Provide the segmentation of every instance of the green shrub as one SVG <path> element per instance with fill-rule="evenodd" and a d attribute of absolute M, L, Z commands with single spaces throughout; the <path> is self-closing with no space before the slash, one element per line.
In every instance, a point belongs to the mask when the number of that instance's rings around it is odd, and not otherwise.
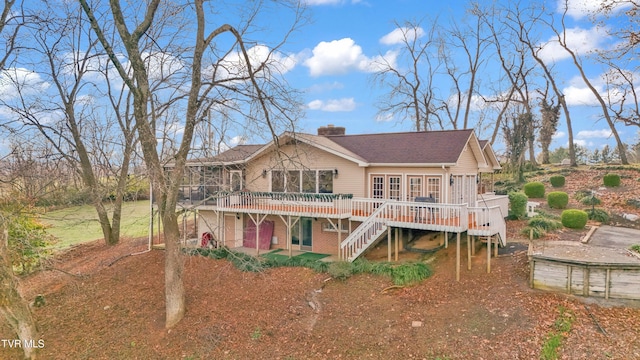
<path fill-rule="evenodd" d="M 608 187 L 619 187 L 621 182 L 620 175 L 614 173 L 610 173 L 603 176 L 603 184 Z"/>
<path fill-rule="evenodd" d="M 555 188 L 562 187 L 565 185 L 565 177 L 561 175 L 555 175 L 550 177 L 550 181 L 551 185 Z"/>
<path fill-rule="evenodd" d="M 333 262 L 329 265 L 328 272 L 330 276 L 336 279 L 343 280 L 347 279 L 353 275 L 353 267 L 351 263 L 344 261 L 339 261 L 337 262 Z"/>
<path fill-rule="evenodd" d="M 541 216 L 535 216 L 528 221 L 528 226 L 541 229 L 546 231 L 550 231 L 559 229 L 562 227 L 562 223 L 555 219 L 549 217 Z"/>
<path fill-rule="evenodd" d="M 530 198 L 544 198 L 545 192 L 544 184 L 541 182 L 538 181 L 534 182 L 530 182 L 525 184 L 523 188 L 524 193 Z"/>
<path fill-rule="evenodd" d="M 583 205 L 592 206 L 600 205 L 601 204 L 601 200 L 595 196 L 595 193 L 592 193 L 592 195 L 583 197 L 580 201 Z"/>
<path fill-rule="evenodd" d="M 604 224 L 608 223 L 610 218 L 608 213 L 604 210 L 600 209 L 588 209 L 584 211 L 586 211 L 590 220 L 593 220 Z"/>
<path fill-rule="evenodd" d="M 640 244 L 635 244 L 630 247 L 630 250 L 634 251 L 640 254 Z"/>
<path fill-rule="evenodd" d="M 538 239 L 544 237 L 547 233 L 541 228 L 529 226 L 527 226 L 521 229 L 521 235 L 528 237 L 527 238 L 531 236 L 534 239 Z"/>
<path fill-rule="evenodd" d="M 554 192 L 550 192 L 547 196 L 547 202 L 550 208 L 557 209 L 565 209 L 568 204 L 568 202 L 569 198 L 567 192 L 556 191 Z"/>
<path fill-rule="evenodd" d="M 580 229 L 584 228 L 588 220 L 588 214 L 584 211 L 576 209 L 570 209 L 568 210 L 564 210 L 561 215 L 561 219 L 562 225 L 568 228 L 575 229 Z"/>
<path fill-rule="evenodd" d="M 527 211 L 526 206 L 527 208 L 527 202 L 528 198 L 524 193 L 520 192 L 512 192 L 508 194 L 510 206 L 509 214 L 509 218 L 516 219 L 520 219 L 525 217 Z"/>
<path fill-rule="evenodd" d="M 638 208 L 640 209 L 640 200 L 636 199 L 628 199 L 624 202 L 628 205 L 633 207 Z"/>
<path fill-rule="evenodd" d="M 418 262 L 414 263 L 403 263 L 392 267 L 391 277 L 394 284 L 402 286 L 416 284 L 432 275 L 432 269 L 426 264 Z"/>
<path fill-rule="evenodd" d="M 37 220 L 38 215 L 30 210 L 32 209 L 27 209 L 23 212 L 19 213 L 15 213 L 10 216 L 0 212 L 0 220 L 7 219 L 8 245 L 9 255 L 15 272 L 22 275 L 30 273 L 36 270 L 40 266 L 42 261 L 51 253 L 49 246 L 54 243 L 54 238 L 46 233 L 45 226 Z"/>
<path fill-rule="evenodd" d="M 574 198 L 579 201 L 581 201 L 583 198 L 592 196 L 593 195 L 593 191 L 592 190 L 583 189 L 576 191 L 574 194 Z"/>

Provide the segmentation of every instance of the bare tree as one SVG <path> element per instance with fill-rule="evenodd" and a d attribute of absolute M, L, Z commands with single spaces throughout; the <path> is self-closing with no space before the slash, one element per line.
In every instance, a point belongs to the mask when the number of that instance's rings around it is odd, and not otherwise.
<path fill-rule="evenodd" d="M 573 132 L 571 119 L 569 109 L 564 96 L 556 80 L 556 76 L 553 71 L 553 68 L 544 62 L 540 54 L 541 48 L 538 44 L 539 40 L 532 38 L 534 33 L 533 28 L 540 23 L 548 23 L 544 18 L 544 9 L 539 10 L 532 7 L 528 8 L 521 8 L 517 7 L 515 8 L 507 9 L 507 14 L 503 17 L 508 25 L 518 36 L 519 41 L 525 45 L 529 50 L 532 57 L 538 64 L 544 73 L 547 81 L 552 87 L 558 101 L 564 112 L 568 135 L 569 145 L 569 157 L 571 166 L 577 166 L 575 146 L 573 139 Z"/>
<path fill-rule="evenodd" d="M 399 55 L 396 61 L 401 64 L 392 63 L 384 56 L 378 65 L 379 69 L 374 76 L 374 80 L 381 87 L 389 89 L 388 93 L 382 97 L 379 103 L 379 115 L 384 116 L 391 114 L 401 114 L 402 119 L 412 119 L 414 131 L 425 131 L 430 130 L 434 127 L 432 117 L 439 119 L 435 105 L 434 80 L 439 64 L 432 61 L 433 55 L 438 50 L 434 47 L 435 21 L 432 21 L 430 28 L 425 31 L 421 22 L 407 22 L 401 25 L 396 23 L 397 29 L 401 34 L 400 42 L 401 46 Z M 442 123 L 438 122 L 442 128 Z"/>
<path fill-rule="evenodd" d="M 0 313 L 11 328 L 22 342 L 32 341 L 37 338 L 37 328 L 28 304 L 19 291 L 18 281 L 13 272 L 13 267 L 8 247 L 8 235 L 6 218 L 0 213 Z M 0 17 L 0 35 L 4 40 L 4 55 L 0 57 L 0 72 L 4 72 L 7 62 L 11 55 L 16 49 L 16 43 L 20 29 L 26 23 L 21 11 L 15 12 L 19 15 L 12 15 L 15 0 L 5 0 Z M 23 346 L 24 357 L 28 359 L 35 359 L 37 354 L 33 346 Z"/>
<path fill-rule="evenodd" d="M 20 80 L 21 73 L 15 73 L 16 101 L 4 103 L 21 120 L 14 125 L 18 128 L 35 129 L 61 157 L 65 159 L 79 176 L 88 190 L 90 201 L 96 210 L 105 241 L 109 246 L 119 242 L 122 207 L 131 157 L 133 152 L 136 138 L 131 123 L 131 116 L 122 111 L 123 93 L 113 95 L 106 69 L 100 69 L 105 65 L 104 56 L 96 52 L 96 42 L 80 8 L 72 3 L 56 3 L 49 7 L 59 9 L 60 13 L 48 11 L 37 14 L 38 27 L 31 29 L 30 34 L 35 43 L 28 53 L 34 69 L 39 69 L 44 77 L 41 84 L 27 83 Z M 107 98 L 114 109 L 110 112 L 92 99 Z M 53 91 L 33 91 L 33 87 L 45 88 L 44 83 L 53 85 Z M 114 126 L 120 126 L 120 134 L 117 138 L 112 135 Z M 110 193 L 112 202 L 110 212 L 105 201 Z M 107 89 L 101 92 L 94 90 L 104 83 Z M 115 178 L 116 186 L 111 190 L 110 176 Z M 116 121 L 110 121 L 109 116 L 115 117 Z M 102 70 L 105 76 L 100 80 Z M 113 163 L 119 157 L 121 161 Z M 24 59 L 23 64 L 30 62 Z"/>
<path fill-rule="evenodd" d="M 551 24 L 550 27 L 554 32 L 556 36 L 558 44 L 570 55 L 576 68 L 579 72 L 581 77 L 600 105 L 604 117 L 616 141 L 618 150 L 620 154 L 621 163 L 626 165 L 628 162 L 624 145 L 620 138 L 615 126 L 614 120 L 611 116 L 605 100 L 592 83 L 590 79 L 586 75 L 582 62 L 575 51 L 567 44 L 565 19 L 568 8 L 567 5 L 567 1 L 565 0 L 565 5 L 561 23 L 561 29 L 558 29 Z"/>
<path fill-rule="evenodd" d="M 101 7 L 99 12 L 109 13 L 119 35 L 112 40 L 105 35 L 105 24 L 96 17 L 97 5 L 84 0 L 80 0 L 83 10 L 89 17 L 92 27 L 119 74 L 133 96 L 133 111 L 141 148 L 154 191 L 154 196 L 163 223 L 165 243 L 165 287 L 166 327 L 172 327 L 182 319 L 185 311 L 185 295 L 182 277 L 184 267 L 183 256 L 180 251 L 178 217 L 176 210 L 180 181 L 184 172 L 196 125 L 205 119 L 209 111 L 219 106 L 230 108 L 238 105 L 241 98 L 255 106 L 245 113 L 249 119 L 266 124 L 277 146 L 276 123 L 278 117 L 291 120 L 286 108 L 296 105 L 280 103 L 285 98 L 291 100 L 282 84 L 275 83 L 278 68 L 271 66 L 277 53 L 272 49 L 262 61 L 250 57 L 245 37 L 247 29 L 260 14 L 260 8 L 251 9 L 246 18 L 247 22 L 239 28 L 223 23 L 207 33 L 206 26 L 217 18 L 206 19 L 208 9 L 203 0 L 197 0 L 181 7 L 156 0 L 149 0 L 141 11 L 124 7 L 117 1 L 110 1 L 108 11 Z M 149 34 L 165 29 L 167 34 L 175 34 L 166 21 L 178 12 L 186 20 L 191 14 L 195 29 L 184 34 L 182 52 L 173 56 L 184 55 L 181 70 L 187 77 L 180 98 L 184 105 L 184 119 L 181 139 L 173 158 L 174 169 L 165 177 L 162 160 L 159 155 L 156 138 L 154 96 L 161 96 L 151 85 L 150 68 L 141 50 Z M 230 63 L 225 55 L 216 58 L 216 51 L 226 46 L 215 41 L 226 35 L 230 35 L 233 44 L 227 48 L 239 55 L 235 63 Z M 116 48 L 121 48 L 126 55 L 131 71 L 127 70 L 116 54 Z M 300 8 L 294 3 L 295 23 L 299 20 Z M 163 46 L 166 42 L 154 41 L 157 47 Z M 221 19 L 223 15 L 217 8 L 216 16 Z M 159 48 L 158 53 L 171 54 Z M 137 19 L 135 14 L 143 14 L 143 18 Z M 186 34 L 194 36 L 187 39 Z"/>
<path fill-rule="evenodd" d="M 470 124 L 470 114 L 472 109 L 475 96 L 478 92 L 479 82 L 479 74 L 484 63 L 487 59 L 485 56 L 488 48 L 491 44 L 491 37 L 486 32 L 484 18 L 484 12 L 478 3 L 470 3 L 470 9 L 466 10 L 469 18 L 468 22 L 453 21 L 451 29 L 445 30 L 446 46 L 451 48 L 451 52 L 459 51 L 462 56 L 464 65 L 457 64 L 453 61 L 453 57 L 449 54 L 447 62 L 445 61 L 448 73 L 452 79 L 454 84 L 455 95 L 460 103 L 453 106 L 458 106 L 463 103 L 462 107 L 464 114 L 462 128 L 467 129 Z M 456 116 L 454 123 L 454 128 L 461 127 Z M 463 85 L 462 78 L 466 79 L 466 84 Z"/>

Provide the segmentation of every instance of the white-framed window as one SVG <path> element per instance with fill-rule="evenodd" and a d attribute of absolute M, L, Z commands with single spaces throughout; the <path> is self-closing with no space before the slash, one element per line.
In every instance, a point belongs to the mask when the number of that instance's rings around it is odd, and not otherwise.
<path fill-rule="evenodd" d="M 420 176 L 410 176 L 408 177 L 409 185 L 409 196 L 408 201 L 414 201 L 414 198 L 423 196 L 423 178 Z"/>
<path fill-rule="evenodd" d="M 394 200 L 401 200 L 401 177 L 399 176 L 389 176 L 388 180 L 389 188 L 389 199 Z"/>
<path fill-rule="evenodd" d="M 242 171 L 238 170 L 233 170 L 229 172 L 230 178 L 230 187 L 231 191 L 240 191 L 242 188 Z"/>
<path fill-rule="evenodd" d="M 271 170 L 271 192 L 283 192 L 296 193 L 300 192 L 307 193 L 333 193 L 333 188 L 334 170 Z"/>
<path fill-rule="evenodd" d="M 337 232 L 337 231 L 333 226 L 333 225 L 328 222 L 322 222 L 322 231 L 325 232 Z M 348 229 L 343 227 L 340 231 L 342 233 L 348 233 Z"/>
<path fill-rule="evenodd" d="M 425 194 L 426 196 L 434 198 L 436 203 L 440 203 L 441 201 L 441 177 L 427 177 L 426 180 L 426 192 Z"/>
<path fill-rule="evenodd" d="M 372 198 L 377 199 L 383 199 L 385 198 L 384 185 L 385 180 L 384 176 L 373 176 L 372 179 Z"/>

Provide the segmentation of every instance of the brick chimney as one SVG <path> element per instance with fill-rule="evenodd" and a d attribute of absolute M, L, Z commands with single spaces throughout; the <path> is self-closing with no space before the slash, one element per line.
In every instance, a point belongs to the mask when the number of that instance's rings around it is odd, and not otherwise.
<path fill-rule="evenodd" d="M 317 134 L 320 136 L 330 136 L 341 135 L 345 135 L 345 127 L 336 127 L 332 124 L 328 124 L 326 127 L 322 126 L 317 129 Z"/>

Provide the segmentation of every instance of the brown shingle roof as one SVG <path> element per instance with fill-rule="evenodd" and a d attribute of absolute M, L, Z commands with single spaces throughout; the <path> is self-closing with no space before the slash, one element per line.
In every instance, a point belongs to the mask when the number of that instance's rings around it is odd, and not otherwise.
<path fill-rule="evenodd" d="M 244 160 L 246 159 L 264 146 L 265 145 L 238 145 L 213 157 L 212 161 L 217 162 L 232 162 Z"/>
<path fill-rule="evenodd" d="M 463 130 L 451 130 L 420 132 L 411 132 L 353 135 L 331 136 L 327 138 L 348 150 L 360 156 L 370 163 L 381 164 L 451 164 L 457 162 L 459 157 L 473 132 L 472 128 Z"/>

